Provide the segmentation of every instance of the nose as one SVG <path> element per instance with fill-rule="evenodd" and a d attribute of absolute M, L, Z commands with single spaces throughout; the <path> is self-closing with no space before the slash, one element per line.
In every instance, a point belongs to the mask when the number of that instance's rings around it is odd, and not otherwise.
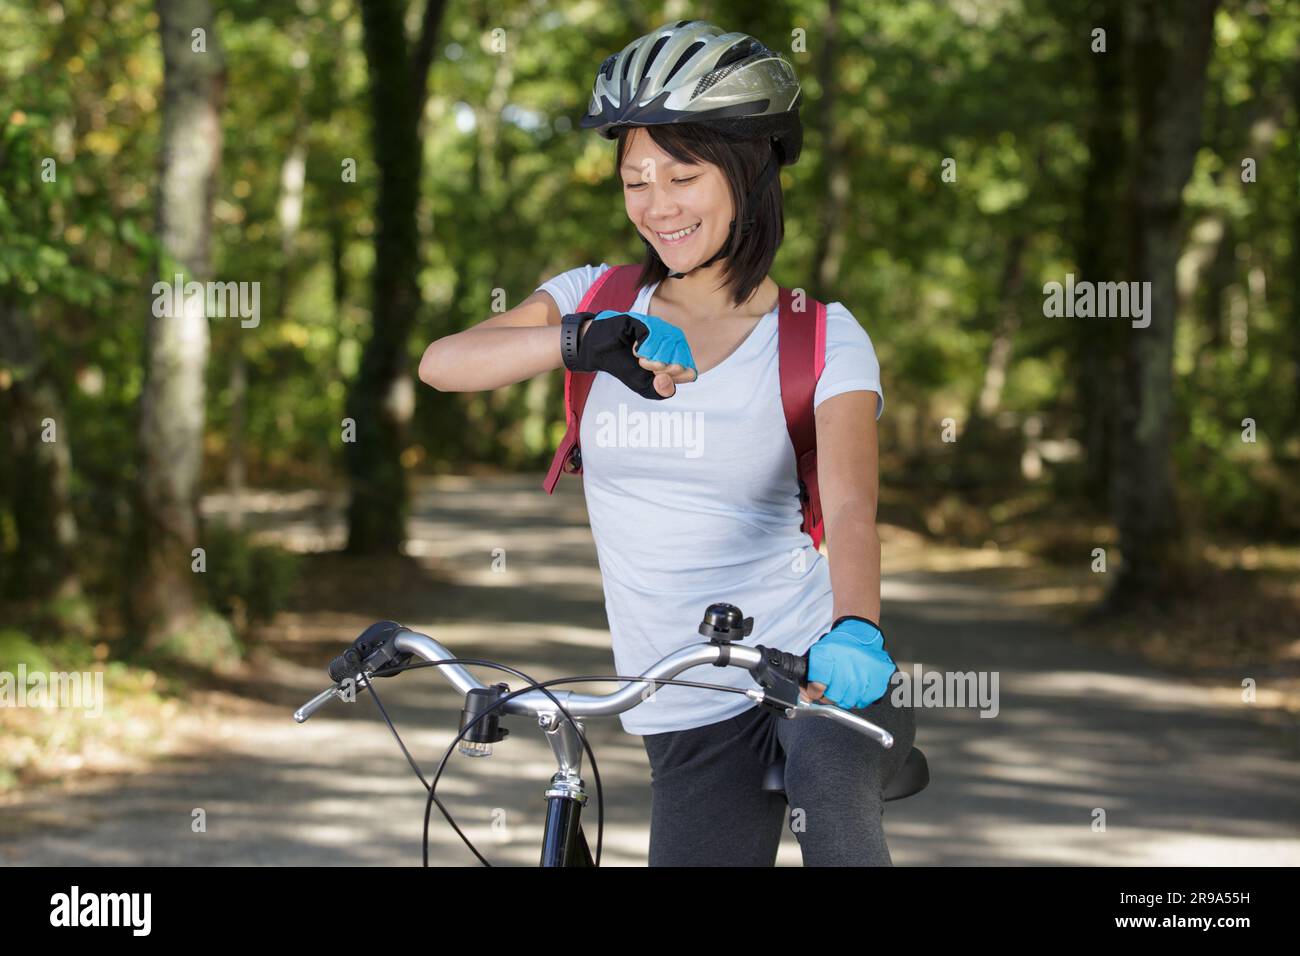
<path fill-rule="evenodd" d="M 662 224 L 675 222 L 679 208 L 669 191 L 656 182 L 650 182 L 647 190 L 649 194 L 644 217 L 647 222 L 653 224 Z"/>

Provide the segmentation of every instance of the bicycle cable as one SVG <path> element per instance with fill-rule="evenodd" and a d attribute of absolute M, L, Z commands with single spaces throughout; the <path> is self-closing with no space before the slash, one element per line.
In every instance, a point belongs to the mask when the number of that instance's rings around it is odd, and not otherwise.
<path fill-rule="evenodd" d="M 433 789 L 421 772 L 417 764 L 402 740 L 374 688 L 373 682 L 367 678 L 365 686 L 369 687 L 382 716 L 393 734 L 400 748 L 417 777 L 436 803 L 449 824 L 476 857 L 486 866 L 491 865 L 477 850 L 460 829 L 442 803 L 433 796 Z M 426 802 L 424 852 L 425 866 L 427 866 L 427 832 L 429 809 L 429 802 Z"/>
<path fill-rule="evenodd" d="M 559 707 L 571 724 L 576 727 L 580 726 L 567 711 L 544 687 L 554 684 L 611 680 L 607 675 L 556 678 L 548 681 L 536 682 L 509 693 L 490 706 L 461 730 L 445 752 L 433 782 L 435 788 L 448 758 L 458 742 L 479 720 L 507 701 L 535 688 L 541 690 Z M 597 794 L 597 848 L 594 865 L 599 866 L 603 843 L 603 787 L 594 753 L 584 733 L 579 732 L 585 751 L 590 758 Z M 721 685 L 656 678 L 634 678 L 643 681 L 657 680 L 666 684 L 677 684 L 730 691 L 743 694 L 744 690 Z M 432 799 L 426 801 L 425 829 L 426 863 L 427 867 L 427 830 Z"/>
<path fill-rule="evenodd" d="M 424 867 L 428 866 L 428 835 L 432 805 L 436 803 L 449 824 L 470 850 L 484 866 L 491 866 L 458 826 L 448 810 L 436 797 L 436 787 L 448 760 L 455 747 L 478 721 L 512 698 L 536 689 L 545 694 L 575 729 L 582 727 L 546 687 L 567 683 L 636 681 L 709 689 L 745 695 L 745 689 L 711 683 L 642 676 L 630 677 L 615 675 L 582 675 L 558 678 L 539 682 L 517 669 L 494 662 L 478 659 L 451 658 L 437 661 L 421 661 L 384 668 L 364 679 L 386 723 L 411 767 L 427 791 L 422 847 Z M 447 664 L 467 664 L 487 667 L 513 674 L 527 682 L 526 686 L 508 693 L 493 703 L 461 729 L 445 751 L 431 784 L 427 781 L 404 743 L 375 690 L 374 676 L 393 676 L 408 670 Z M 599 867 L 603 846 L 603 788 L 595 756 L 585 733 L 579 730 L 583 749 L 590 759 L 597 798 L 597 843 L 594 865 Z"/>
<path fill-rule="evenodd" d="M 456 824 L 449 812 L 435 796 L 435 788 L 451 751 L 469 729 L 496 706 L 490 707 L 461 730 L 444 755 L 432 785 L 425 780 L 417 765 L 402 741 L 394 725 L 374 690 L 374 681 L 368 679 L 367 683 L 386 722 L 415 773 L 429 792 L 429 798 L 426 802 L 423 844 L 423 866 L 428 867 L 428 825 L 432 802 L 437 802 L 441 812 L 469 849 L 486 867 L 491 865 L 477 850 Z M 427 661 L 381 669 L 370 676 L 390 676 L 418 666 L 439 666 L 447 664 L 468 664 L 488 667 L 516 675 L 530 684 L 517 693 L 526 692 L 539 684 L 527 674 L 505 665 L 479 659 L 450 658 L 437 661 Z M 603 820 L 603 794 L 593 752 L 582 734 L 584 747 L 593 764 L 593 775 L 596 781 L 599 813 L 598 820 Z M 572 724 L 573 719 L 553 695 L 539 687 L 562 711 Z M 508 699 L 513 693 L 501 701 Z"/>
<path fill-rule="evenodd" d="M 486 867 L 491 865 L 477 850 L 456 824 L 449 812 L 435 796 L 436 786 L 451 753 L 466 733 L 484 716 L 509 699 L 534 689 L 541 690 L 556 706 L 575 728 L 579 726 L 567 709 L 544 686 L 546 682 L 539 682 L 523 672 L 508 666 L 480 659 L 451 658 L 438 661 L 425 661 L 383 669 L 382 676 L 391 676 L 406 670 L 421 666 L 439 666 L 451 663 L 483 666 L 511 673 L 527 682 L 525 687 L 507 694 L 464 727 L 452 741 L 440 762 L 432 784 L 426 782 L 397 732 L 395 727 L 380 703 L 381 712 L 413 769 L 429 791 L 429 798 L 426 802 L 422 845 L 424 866 L 428 867 L 428 827 L 432 803 L 437 802 L 441 812 L 469 849 Z M 584 749 L 591 761 L 597 794 L 598 828 L 596 862 L 598 866 L 603 846 L 603 788 L 595 756 L 585 735 L 580 733 Z M 367 681 L 370 690 L 374 693 L 374 681 Z"/>

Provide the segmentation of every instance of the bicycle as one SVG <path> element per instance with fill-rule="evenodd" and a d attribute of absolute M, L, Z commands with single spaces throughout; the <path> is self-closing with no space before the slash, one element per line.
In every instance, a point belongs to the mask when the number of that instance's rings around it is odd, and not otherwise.
<path fill-rule="evenodd" d="M 544 793 L 547 803 L 540 867 L 599 866 L 603 837 L 603 790 L 595 757 L 583 731 L 582 718 L 616 716 L 641 703 L 648 695 L 636 688 L 636 682 L 700 687 L 743 694 L 786 719 L 817 717 L 836 720 L 874 739 L 885 749 L 893 747 L 893 735 L 879 726 L 837 706 L 801 699 L 798 689 L 806 682 L 807 656 L 737 643 L 752 632 L 753 620 L 729 603 L 710 604 L 698 629 L 708 642 L 690 645 L 660 660 L 640 677 L 574 676 L 539 682 L 510 667 L 485 660 L 456 658 L 439 641 L 389 620 L 370 625 L 328 668 L 333 684 L 295 711 L 294 719 L 301 724 L 332 699 L 355 700 L 356 691 L 368 689 L 411 766 L 428 791 L 424 823 L 424 865 L 428 866 L 428 831 L 432 805 L 436 804 L 451 826 L 484 865 L 490 865 L 461 831 L 436 795 L 437 784 L 454 747 L 468 756 L 485 757 L 510 732 L 500 725 L 501 714 L 535 717 L 557 760 L 557 769 Z M 436 667 L 465 698 L 459 732 L 444 754 L 432 783 L 427 782 L 397 732 L 376 691 L 373 679 L 427 666 Z M 921 791 L 930 781 L 925 755 L 916 746 L 886 785 L 883 800 L 897 800 Z M 761 690 L 673 679 L 679 672 L 703 664 L 745 667 Z M 594 859 L 579 819 L 588 797 L 581 775 L 583 751 L 590 757 L 597 795 L 597 846 Z M 504 682 L 487 686 L 464 669 L 466 664 L 493 668 L 518 675 L 528 686 L 512 692 Z M 590 681 L 629 681 L 622 689 L 602 696 L 547 690 L 550 685 Z M 784 794 L 784 755 L 766 771 L 762 789 Z"/>

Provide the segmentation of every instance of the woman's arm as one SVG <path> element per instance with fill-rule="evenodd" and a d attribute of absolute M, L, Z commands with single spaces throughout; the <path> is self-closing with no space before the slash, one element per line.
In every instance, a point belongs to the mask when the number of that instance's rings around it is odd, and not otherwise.
<path fill-rule="evenodd" d="M 880 624 L 881 600 L 881 553 L 876 521 L 878 496 L 877 395 L 873 391 L 853 390 L 827 399 L 815 411 L 818 455 L 818 481 L 826 541 L 830 557 L 830 571 L 834 603 L 832 621 L 843 615 L 859 615 Z"/>
<path fill-rule="evenodd" d="M 439 391 L 462 392 L 491 390 L 529 379 L 562 366 L 560 321 L 562 317 L 554 300 L 548 292 L 536 291 L 512 310 L 491 317 L 466 330 L 435 340 L 426 349 L 419 366 L 420 380 Z"/>

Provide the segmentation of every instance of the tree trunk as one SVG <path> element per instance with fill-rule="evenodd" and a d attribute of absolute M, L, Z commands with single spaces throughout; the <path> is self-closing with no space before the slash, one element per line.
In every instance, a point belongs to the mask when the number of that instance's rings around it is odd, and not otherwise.
<path fill-rule="evenodd" d="M 1124 175 L 1129 161 L 1124 119 L 1126 110 L 1125 63 L 1127 54 L 1125 24 L 1118 0 L 1104 0 L 1095 7 L 1093 25 L 1106 30 L 1107 53 L 1089 53 L 1095 101 L 1090 111 L 1086 134 L 1089 160 L 1083 183 L 1081 230 L 1077 247 L 1081 281 L 1120 281 L 1126 272 L 1119 211 L 1124 207 Z M 1080 440 L 1085 451 L 1084 488 L 1092 500 L 1105 503 L 1109 487 L 1115 408 L 1114 383 L 1118 376 L 1119 333 L 1115 325 L 1085 321 L 1074 324 L 1076 357 L 1074 384 L 1080 416 Z"/>
<path fill-rule="evenodd" d="M 0 388 L 0 417 L 10 438 L 4 490 L 11 503 L 17 545 L 11 565 L 0 578 L 5 596 L 32 599 L 73 596 L 81 592 L 74 559 L 79 531 L 70 500 L 71 466 L 69 426 L 58 390 L 41 358 L 36 331 L 20 304 L 0 299 L 0 368 L 4 373 Z M 47 437 L 45 421 L 52 423 L 52 431 Z"/>
<path fill-rule="evenodd" d="M 1002 395 L 1010 367 L 1015 335 L 1020 325 L 1019 297 L 1023 287 L 1024 273 L 1024 257 L 1029 237 L 1023 232 L 1016 232 L 1009 241 L 1003 270 L 999 281 L 997 297 L 998 316 L 990 344 L 982 386 L 968 418 L 968 433 L 974 430 L 976 421 L 985 421 L 995 415 L 1000 408 Z"/>
<path fill-rule="evenodd" d="M 1285 403 L 1290 412 L 1283 415 L 1285 434 L 1294 435 L 1300 427 L 1300 331 L 1300 298 L 1300 203 L 1292 203 L 1290 257 L 1292 265 L 1288 271 L 1291 278 L 1289 308 L 1289 320 L 1283 323 L 1293 330 L 1290 338 L 1291 378 L 1290 402 Z M 1300 127 L 1300 65 L 1292 69 L 1291 86 L 1293 113 Z"/>
<path fill-rule="evenodd" d="M 1158 600 L 1179 587 L 1185 560 L 1172 463 L 1174 408 L 1172 352 L 1177 311 L 1176 269 L 1181 240 L 1179 225 L 1183 193 L 1201 138 L 1206 70 L 1212 47 L 1213 19 L 1218 0 L 1197 0 L 1171 6 L 1147 0 L 1135 6 L 1135 87 L 1137 106 L 1136 166 L 1130 193 L 1132 279 L 1150 283 L 1149 327 L 1121 329 L 1125 344 L 1116 419 L 1117 429 L 1112 491 L 1123 561 L 1110 596 L 1113 603 L 1124 604 L 1139 599 Z"/>
<path fill-rule="evenodd" d="M 347 459 L 351 485 L 348 550 L 355 553 L 398 553 L 404 540 L 407 489 L 401 455 L 414 403 L 414 370 L 407 346 L 420 301 L 416 279 L 419 262 L 419 234 L 417 222 L 422 151 L 419 124 L 427 89 L 427 72 L 445 3 L 430 1 L 422 21 L 422 33 L 412 51 L 403 30 L 405 4 L 396 0 L 364 0 L 361 4 L 365 51 L 369 67 L 373 149 L 379 174 L 372 294 L 372 333 L 364 348 L 359 371 L 348 396 L 347 415 L 355 424 L 355 440 L 347 444 Z"/>
<path fill-rule="evenodd" d="M 199 604 L 190 554 L 199 541 L 197 503 L 205 408 L 204 374 L 209 350 L 209 330 L 203 302 L 175 301 L 171 315 L 155 316 L 150 308 L 146 337 L 146 374 L 141 396 L 139 498 L 137 511 L 140 569 L 134 590 L 132 610 L 137 632 L 150 647 L 193 625 Z M 220 105 L 224 86 L 223 59 L 216 39 L 211 0 L 157 0 L 164 65 L 160 174 L 157 198 L 157 223 L 162 255 L 158 276 L 170 284 L 176 272 L 184 275 L 184 282 L 208 279 L 211 212 L 221 148 Z M 203 29 L 206 52 L 194 51 L 192 30 Z"/>

